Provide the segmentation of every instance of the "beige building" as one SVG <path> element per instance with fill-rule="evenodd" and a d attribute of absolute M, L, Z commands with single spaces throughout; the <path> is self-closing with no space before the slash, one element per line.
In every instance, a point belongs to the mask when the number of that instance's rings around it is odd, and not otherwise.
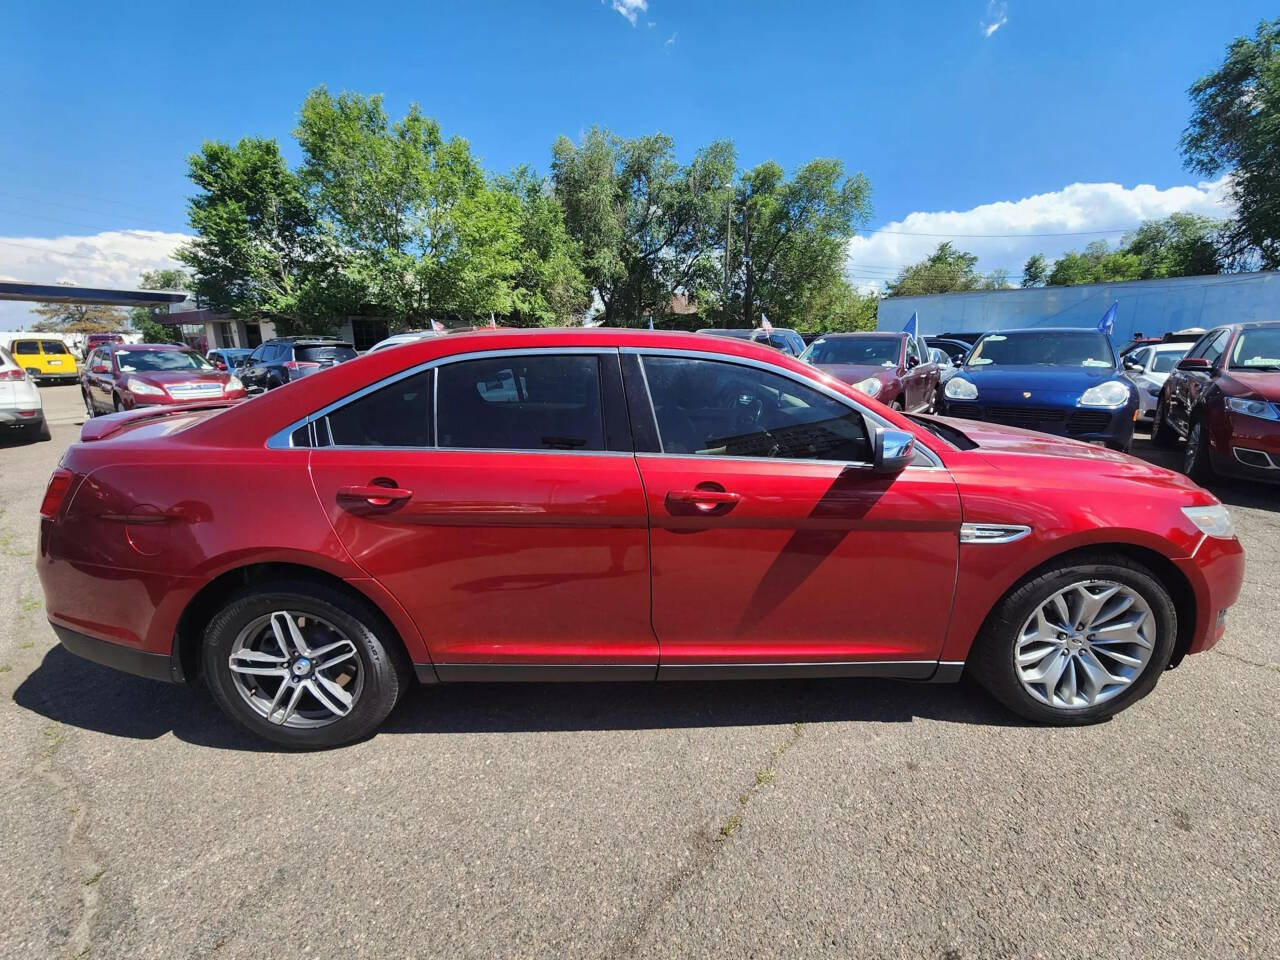
<path fill-rule="evenodd" d="M 267 320 L 249 320 L 237 319 L 198 307 L 191 301 L 173 305 L 169 314 L 159 318 L 160 322 L 179 328 L 181 339 L 190 346 L 202 353 L 221 347 L 253 348 L 277 335 L 274 322 Z M 364 351 L 389 335 L 387 320 L 380 318 L 357 317 L 346 320 L 337 331 L 336 336 L 353 344 L 358 351 Z"/>

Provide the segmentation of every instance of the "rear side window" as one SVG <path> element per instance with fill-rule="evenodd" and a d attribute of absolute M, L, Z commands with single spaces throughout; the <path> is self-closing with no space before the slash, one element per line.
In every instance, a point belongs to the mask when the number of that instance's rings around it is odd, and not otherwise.
<path fill-rule="evenodd" d="M 44 354 L 55 355 L 65 355 L 69 352 L 62 341 L 44 341 L 42 345 Z"/>
<path fill-rule="evenodd" d="M 328 414 L 328 429 L 333 444 L 342 446 L 429 447 L 433 445 L 432 413 L 432 370 L 427 370 L 399 380 L 359 398 Z M 329 441 L 322 432 L 322 443 Z"/>
<path fill-rule="evenodd" d="M 300 362 L 321 362 L 325 361 L 342 362 L 355 358 L 356 353 L 354 349 L 345 345 L 326 345 L 322 346 L 299 346 L 295 348 L 295 359 Z"/>
<path fill-rule="evenodd" d="M 605 449 L 599 364 L 596 355 L 539 355 L 478 359 L 448 364 L 439 368 L 437 391 L 438 442 L 440 447 L 513 450 L 601 451 Z"/>
<path fill-rule="evenodd" d="M 16 341 L 13 345 L 13 353 L 16 355 L 37 355 L 40 353 L 39 342 L 31 340 L 24 340 L 22 341 Z"/>
<path fill-rule="evenodd" d="M 719 361 L 663 357 L 644 357 L 643 362 L 664 454 L 828 460 L 868 463 L 871 459 L 867 428 L 861 415 L 838 401 L 786 377 L 752 367 Z"/>

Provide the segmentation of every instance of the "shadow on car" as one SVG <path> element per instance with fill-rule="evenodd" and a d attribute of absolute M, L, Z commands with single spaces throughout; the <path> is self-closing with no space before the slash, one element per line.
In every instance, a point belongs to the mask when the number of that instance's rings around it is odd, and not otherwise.
<path fill-rule="evenodd" d="M 797 722 L 909 722 L 918 718 L 993 726 L 1027 725 L 972 684 L 929 684 L 887 680 L 843 679 L 641 683 L 523 684 L 462 684 L 427 686 L 412 691 L 377 735 L 677 729 L 703 727 L 788 725 Z M 59 646 L 49 651 L 38 668 L 15 690 L 14 701 L 21 707 L 56 722 L 117 737 L 152 741 L 170 733 L 186 743 L 215 748 L 269 753 L 279 749 L 229 723 L 200 685 L 173 686 L 126 675 L 75 656 Z"/>

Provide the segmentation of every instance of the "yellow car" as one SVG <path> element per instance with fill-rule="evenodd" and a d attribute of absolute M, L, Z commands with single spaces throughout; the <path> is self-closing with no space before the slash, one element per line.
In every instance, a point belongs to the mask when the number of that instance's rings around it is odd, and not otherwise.
<path fill-rule="evenodd" d="M 75 357 L 60 338 L 34 337 L 14 338 L 9 344 L 9 351 L 16 363 L 38 382 L 77 380 L 79 375 Z"/>

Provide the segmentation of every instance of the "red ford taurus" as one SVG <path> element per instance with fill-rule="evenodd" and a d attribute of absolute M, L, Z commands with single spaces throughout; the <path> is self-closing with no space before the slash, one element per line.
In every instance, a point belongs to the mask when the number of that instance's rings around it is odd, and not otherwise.
<path fill-rule="evenodd" d="M 1224 506 L 1186 478 L 1110 451 L 1005 427 L 902 415 L 803 363 L 753 344 L 679 334 L 601 331 L 496 331 L 429 340 L 366 356 L 245 403 L 136 410 L 89 421 L 53 476 L 43 503 L 38 564 L 52 625 L 66 648 L 96 661 L 162 681 L 204 679 L 227 714 L 262 736 L 291 746 L 332 746 L 374 731 L 415 678 L 418 682 L 864 676 L 952 682 L 967 668 L 1006 706 L 1035 721 L 1076 725 L 1108 717 L 1151 691 L 1163 670 L 1217 643 L 1243 577 L 1243 555 Z"/>

